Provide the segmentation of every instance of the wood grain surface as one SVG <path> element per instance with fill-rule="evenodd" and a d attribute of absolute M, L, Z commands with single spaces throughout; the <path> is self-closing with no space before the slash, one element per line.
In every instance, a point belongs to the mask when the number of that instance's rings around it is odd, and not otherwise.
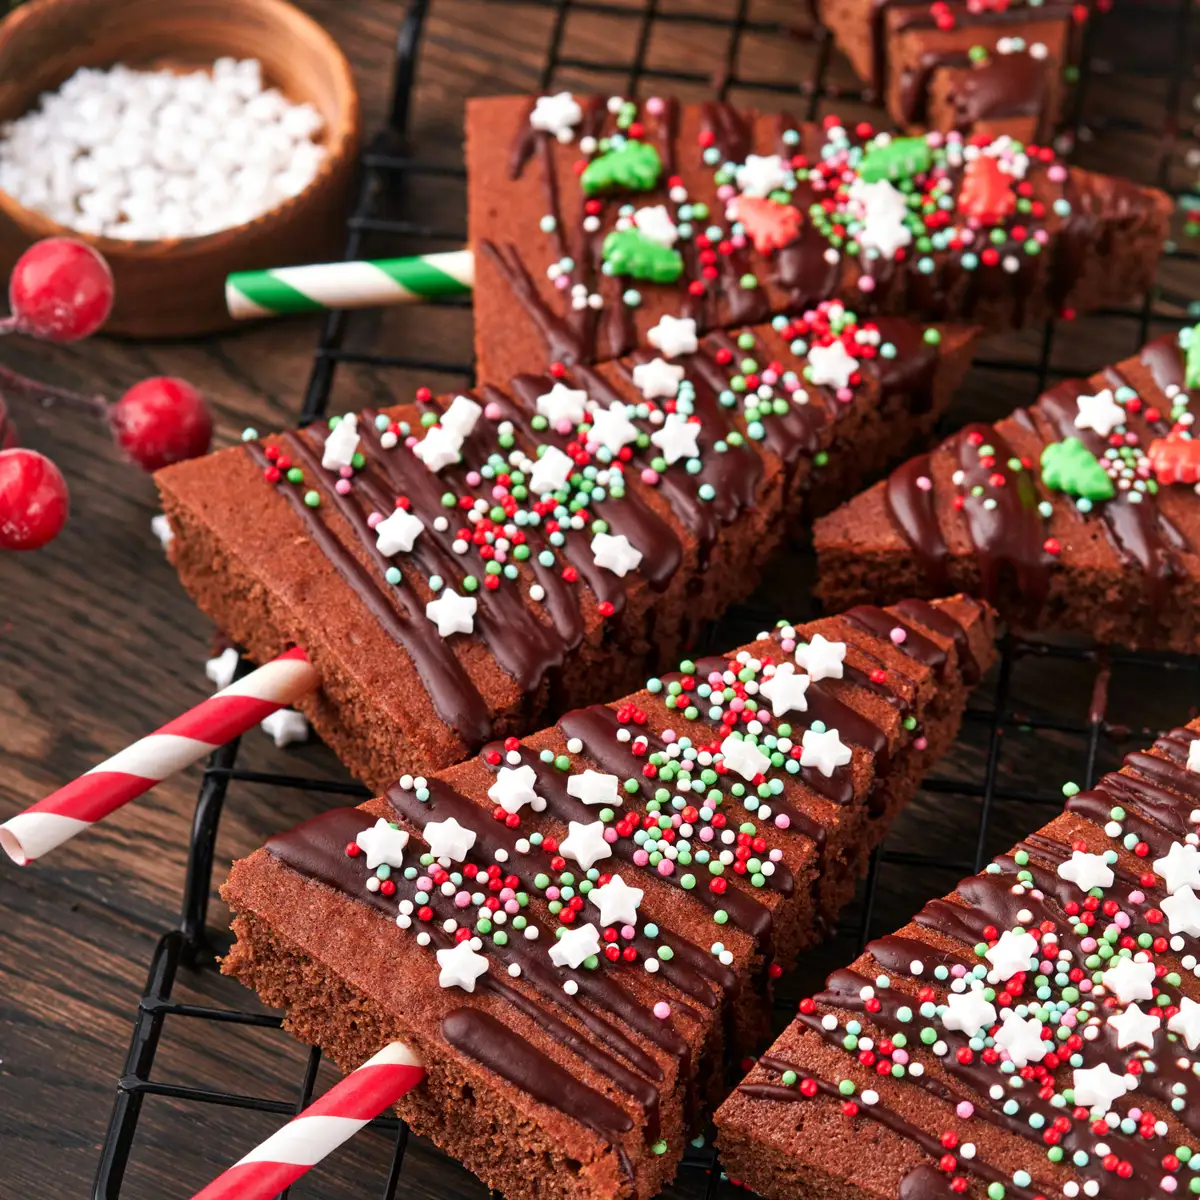
<path fill-rule="evenodd" d="M 9 816 L 207 694 L 203 666 L 215 633 L 184 596 L 149 529 L 156 503 L 151 481 L 119 460 L 104 429 L 84 417 L 18 400 L 11 406 L 24 443 L 51 454 L 72 484 L 73 516 L 63 536 L 38 555 L 0 557 L 0 816 Z M 176 923 L 199 768 L 165 784 L 33 869 L 0 866 L 0 1197 L 88 1197 L 150 955 L 160 934 Z M 212 398 L 223 445 L 249 423 L 265 430 L 295 421 L 320 323 L 305 319 L 258 326 L 195 343 L 135 344 L 102 339 L 59 350 L 9 338 L 0 348 L 4 363 L 52 382 L 117 395 L 138 379 L 157 373 L 183 375 Z M 556 22 L 556 6 L 464 0 L 433 0 L 420 62 L 412 128 L 423 155 L 458 163 L 463 98 L 471 93 L 533 90 Z M 574 4 L 561 24 L 563 67 L 551 82 L 566 87 L 622 89 L 640 44 L 649 66 L 679 75 L 678 94 L 699 99 L 728 76 L 725 33 L 697 18 L 745 10 L 754 22 L 803 23 L 805 7 L 793 1 L 659 0 L 660 12 L 689 12 L 691 20 L 644 23 L 636 0 L 610 1 L 631 15 L 608 15 Z M 1053 813 L 1053 803 L 1029 803 L 1082 771 L 1086 739 L 1066 730 L 1030 733 L 1024 722 L 1048 717 L 1065 726 L 1086 723 L 1096 662 L 1021 658 L 1008 681 L 988 852 L 996 851 Z M 224 1106 L 147 1099 L 122 1194 L 130 1200 L 173 1200 L 190 1195 L 279 1122 Z M 279 1031 L 173 1018 L 162 1043 L 154 1078 L 295 1103 L 307 1054 Z M 980 801 L 942 788 L 916 803 L 889 844 L 901 857 L 883 869 L 873 919 L 876 932 L 893 926 L 971 867 Z M 368 132 L 381 124 L 388 107 L 393 44 L 404 10 L 399 0 L 301 0 L 341 43 L 356 70 Z M 346 346 L 461 363 L 470 352 L 469 312 L 409 309 L 353 315 Z M 1088 101 L 1089 112 L 1159 120 L 1168 87 L 1152 73 L 1113 74 L 1164 43 L 1187 55 L 1166 24 L 1146 18 L 1103 55 Z M 1196 665 L 1170 669 L 1116 664 L 1109 719 L 1135 740 L 1194 711 Z M 239 782 L 230 791 L 218 844 L 218 868 L 328 800 L 312 792 Z M 292 1193 L 336 1200 L 383 1195 L 391 1139 L 373 1131 L 357 1139 Z M 809 559 L 798 549 L 776 565 L 759 598 L 710 635 L 709 645 L 735 644 L 778 616 L 808 613 Z M 1083 373 L 1128 354 L 1140 340 L 1135 321 L 1097 316 L 1064 328 L 1055 345 L 1059 370 Z M 733 71 L 742 79 L 796 82 L 805 78 L 814 48 L 801 37 L 752 28 L 735 48 Z M 387 402 L 420 384 L 454 385 L 460 376 L 401 372 L 349 363 L 337 370 L 331 411 Z M 1158 140 L 1097 116 L 1081 159 L 1149 181 L 1156 177 Z M 398 1195 L 413 1197 L 483 1196 L 482 1187 L 427 1146 L 412 1146 Z M 1032 397 L 1029 375 L 976 368 L 953 418 L 996 417 Z M 279 751 L 257 730 L 243 740 L 241 767 L 334 780 L 345 776 L 319 745 Z M 395 201 L 453 237 L 464 223 L 460 185 L 446 180 L 418 183 Z M 181 973 L 175 997 L 234 1009 L 254 1006 L 247 993 L 203 964 Z M 978 781 L 988 748 L 989 724 L 978 716 L 941 776 Z M 1040 332 L 993 341 L 983 355 L 1002 362 L 1037 360 Z M 806 964 L 810 980 L 854 950 L 842 937 Z M 1200 295 L 1193 266 L 1168 263 L 1163 276 L 1176 290 Z M 1102 767 L 1118 761 L 1122 742 L 1106 733 L 1099 741 Z M 820 108 L 854 117 L 872 110 L 834 99 Z M 731 98 L 770 104 L 760 89 L 738 85 Z M 1185 183 L 1185 139 L 1174 156 L 1172 183 Z M 940 869 L 906 866 L 903 854 L 933 855 Z M 1190 82 L 1182 99 L 1184 136 L 1193 117 Z M 366 249 L 404 252 L 405 245 L 368 238 Z M 830 77 L 853 88 L 847 67 L 835 61 Z M 216 901 L 209 921 L 218 935 L 227 914 Z M 986 686 L 975 702 L 984 716 L 996 697 Z M 614 69 L 572 67 L 583 58 Z M 323 1065 L 318 1090 L 332 1079 Z"/>

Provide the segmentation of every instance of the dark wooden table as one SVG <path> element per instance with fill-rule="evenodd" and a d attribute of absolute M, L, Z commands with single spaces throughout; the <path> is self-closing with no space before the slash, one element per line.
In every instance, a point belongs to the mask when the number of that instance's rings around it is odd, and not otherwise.
<path fill-rule="evenodd" d="M 151 480 L 119 460 L 103 428 L 74 414 L 18 402 L 13 411 L 24 442 L 53 456 L 71 483 L 74 512 L 64 535 L 40 554 L 0 557 L 0 818 L 19 810 L 207 694 L 203 668 L 214 633 L 180 589 L 149 529 L 157 505 Z M 151 951 L 160 933 L 176 920 L 199 768 L 170 781 L 33 869 L 0 872 L 0 1197 L 87 1197 Z M 178 373 L 212 399 L 223 445 L 249 423 L 265 430 L 294 422 L 319 327 L 315 319 L 262 325 L 194 343 L 140 344 L 99 339 L 61 350 L 13 339 L 0 346 L 4 363 L 45 380 L 115 395 L 145 375 Z M 435 0 L 422 54 L 413 125 L 426 152 L 457 161 L 463 95 L 532 89 L 553 26 L 554 12 L 467 0 Z M 123 1195 L 131 1200 L 188 1196 L 278 1122 L 227 1108 L 148 1101 Z M 161 1073 L 179 1082 L 295 1101 L 305 1053 L 277 1031 L 224 1030 L 218 1043 L 210 1023 L 184 1023 L 160 1054 Z M 387 109 L 394 37 L 404 10 L 399 0 L 301 0 L 339 39 L 355 66 L 369 131 L 379 126 Z M 885 925 L 953 883 L 963 836 L 944 795 L 916 806 L 900 837 L 945 854 L 942 874 L 899 870 L 883 884 L 879 908 Z M 391 347 L 444 360 L 470 355 L 467 313 L 395 311 L 354 317 L 350 345 Z M 218 845 L 218 869 L 277 829 L 312 812 L 315 801 L 301 792 L 239 784 L 229 803 Z M 391 1146 L 382 1134 L 358 1139 L 297 1194 L 342 1197 L 378 1195 Z M 718 82 L 725 69 L 721 36 L 705 26 L 654 27 L 646 53 L 658 67 L 707 72 Z M 572 12 L 564 30 L 563 54 L 622 61 L 634 55 L 640 22 Z M 1061 338 L 1060 366 L 1096 367 L 1133 349 L 1134 327 L 1095 320 Z M 261 770 L 341 778 L 336 762 L 319 746 L 278 751 L 257 731 L 246 738 L 240 763 Z M 356 367 L 339 372 L 332 411 L 385 402 L 422 382 L 449 383 Z M 482 1195 L 478 1184 L 418 1146 L 405 1173 L 404 1196 Z M 958 415 L 998 415 L 1029 396 L 1028 378 L 975 371 Z M 795 38 L 746 36 L 736 65 L 744 74 L 785 78 L 807 49 Z M 1079 745 L 1064 737 L 1041 745 L 1036 772 L 1017 735 L 1004 769 L 1013 782 L 1077 769 Z M 806 605 L 802 556 L 779 564 L 756 611 L 796 615 Z M 1154 141 L 1112 133 L 1088 149 L 1092 158 L 1147 178 L 1153 167 Z M 253 1001 L 210 969 L 186 973 L 177 992 L 202 1002 L 247 1007 Z M 1082 710 L 1090 667 L 1076 681 L 1028 685 L 1028 710 L 1054 711 L 1060 695 Z M 1127 682 L 1125 721 L 1135 726 L 1165 724 L 1183 712 L 1162 700 L 1149 717 L 1128 700 L 1162 687 L 1138 675 Z M 997 848 L 1049 812 L 1028 808 L 996 823 L 991 836 Z M 621 88 L 620 75 L 565 69 L 554 81 L 567 86 Z M 1159 83 L 1125 83 L 1122 102 L 1152 112 L 1163 94 Z M 428 201 L 443 228 L 462 223 L 461 196 Z M 779 0 L 750 6 L 757 19 L 792 18 L 800 6 Z M 1037 333 L 988 348 L 994 354 L 1036 356 Z M 967 738 L 950 770 L 977 768 L 979 749 Z M 733 0 L 702 0 L 692 11 L 731 12 Z"/>

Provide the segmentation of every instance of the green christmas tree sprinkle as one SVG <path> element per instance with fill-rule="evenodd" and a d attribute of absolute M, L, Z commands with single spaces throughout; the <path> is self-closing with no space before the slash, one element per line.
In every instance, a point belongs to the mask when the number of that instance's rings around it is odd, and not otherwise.
<path fill-rule="evenodd" d="M 656 186 L 662 171 L 662 161 L 654 145 L 637 141 L 628 141 L 591 160 L 581 177 L 581 186 L 588 196 L 611 190 L 648 191 Z"/>
<path fill-rule="evenodd" d="M 683 272 L 683 259 L 677 251 L 648 237 L 636 228 L 612 231 L 605 239 L 603 246 L 604 259 L 614 273 L 657 283 L 674 283 Z"/>
<path fill-rule="evenodd" d="M 1091 501 L 1109 500 L 1116 494 L 1113 482 L 1096 458 L 1078 438 L 1070 437 L 1061 442 L 1048 444 L 1044 449 L 1041 458 L 1042 480 L 1048 488 Z"/>

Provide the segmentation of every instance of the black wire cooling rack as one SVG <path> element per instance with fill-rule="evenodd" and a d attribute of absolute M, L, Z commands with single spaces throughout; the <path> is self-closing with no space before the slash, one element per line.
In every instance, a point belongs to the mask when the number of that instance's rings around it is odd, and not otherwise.
<path fill-rule="evenodd" d="M 1134 745 L 1190 715 L 1200 679 L 1200 660 L 1101 650 L 1063 642 L 1035 642 L 1006 637 L 998 664 L 974 695 L 959 742 L 878 853 L 842 928 L 779 996 L 779 1022 L 794 1012 L 795 999 L 865 943 L 1053 814 L 1063 798 L 1055 783 L 1070 779 L 1084 786 L 1118 763 L 1123 742 Z M 870 102 L 799 0 L 760 5 L 749 0 L 489 0 L 512 10 L 514 28 L 546 38 L 539 65 L 522 84 L 525 90 L 591 86 L 632 94 L 670 90 L 784 105 L 808 119 Z M 213 954 L 228 938 L 207 928 L 216 840 L 224 804 L 238 788 L 264 784 L 316 793 L 316 804 L 369 795 L 358 783 L 255 772 L 239 766 L 237 741 L 217 750 L 206 767 L 195 810 L 180 920 L 156 945 L 93 1188 L 95 1200 L 118 1200 L 133 1159 L 147 1153 L 137 1135 L 148 1104 L 170 1107 L 171 1145 L 206 1139 L 205 1115 L 216 1106 L 286 1118 L 309 1103 L 317 1086 L 320 1052 L 310 1051 L 291 1100 L 272 1099 L 171 1077 L 170 1052 L 185 1026 L 220 1062 L 231 1031 L 263 1028 L 291 1046 L 278 1017 L 257 1008 L 186 1002 L 175 997 L 212 972 Z M 1086 25 L 1062 149 L 1088 165 L 1104 165 L 1113 155 L 1133 173 L 1193 206 L 1200 163 L 1195 69 L 1192 64 L 1193 0 L 1119 0 Z M 409 135 L 421 53 L 438 44 L 438 11 L 453 0 L 411 0 L 398 34 L 389 120 L 364 153 L 361 191 L 347 230 L 346 257 L 410 253 L 462 245 L 466 230 L 406 213 L 462 212 L 463 165 L 421 155 Z M 1144 303 L 987 344 L 963 389 L 967 415 L 995 418 L 1063 376 L 1084 375 L 1130 352 L 1155 332 L 1197 319 L 1200 275 L 1195 251 L 1172 244 L 1160 272 L 1160 285 Z M 399 333 L 356 326 L 363 314 L 331 313 L 324 323 L 298 420 L 305 425 L 325 413 L 341 373 L 361 368 L 390 380 L 391 395 L 404 395 L 408 380 L 432 375 L 471 381 L 470 360 L 422 353 L 421 330 L 438 323 L 432 344 L 469 345 L 469 304 L 449 302 L 404 313 Z M 373 1122 L 393 1143 L 379 1178 L 356 1180 L 355 1195 L 484 1195 L 461 1170 L 423 1144 L 426 1172 L 414 1187 L 408 1129 L 393 1117 Z M 739 644 L 782 614 L 796 620 L 805 614 L 811 565 L 800 553 L 779 567 L 758 595 L 709 634 L 712 648 Z M 692 1147 L 670 1197 L 708 1200 L 731 1189 L 711 1148 Z M 573 50 L 574 27 L 605 21 L 627 53 L 606 60 Z M 675 39 L 700 32 L 711 56 L 704 69 L 660 52 Z M 784 76 L 767 79 L 757 50 L 765 42 L 787 51 Z M 182 1196 L 208 1180 L 177 1180 Z M 301 1182 L 283 1196 L 317 1195 Z M 224 1156 L 229 1163 L 250 1146 L 249 1140 Z"/>

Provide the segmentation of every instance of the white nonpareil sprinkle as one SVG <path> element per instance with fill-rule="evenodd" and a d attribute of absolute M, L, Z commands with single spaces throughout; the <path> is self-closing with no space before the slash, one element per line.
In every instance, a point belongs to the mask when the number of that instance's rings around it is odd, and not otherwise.
<path fill-rule="evenodd" d="M 0 187 L 24 205 L 80 232 L 134 241 L 201 236 L 248 222 L 309 187 L 328 151 L 316 141 L 325 123 L 314 105 L 292 103 L 277 89 L 264 87 L 259 60 L 218 58 L 211 69 L 179 74 L 168 70 L 137 71 L 121 65 L 106 69 L 80 68 L 54 92 L 43 93 L 36 108 L 0 127 Z"/>

